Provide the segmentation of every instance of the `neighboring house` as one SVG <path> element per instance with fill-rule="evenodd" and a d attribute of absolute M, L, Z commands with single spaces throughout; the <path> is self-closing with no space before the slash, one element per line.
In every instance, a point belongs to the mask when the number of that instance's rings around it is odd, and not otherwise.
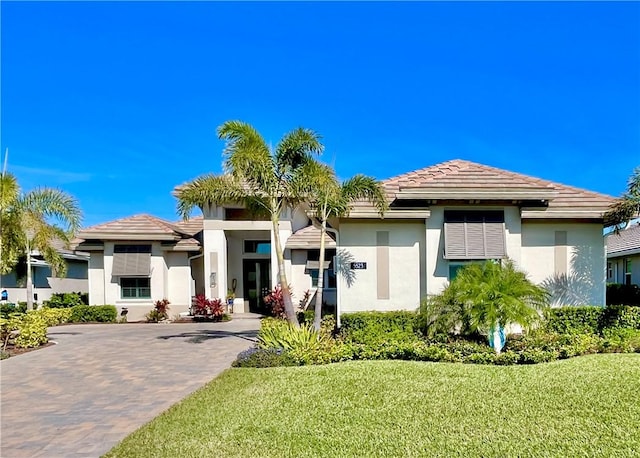
<path fill-rule="evenodd" d="M 606 277 L 607 283 L 632 284 L 640 285 L 640 223 L 636 223 L 631 225 L 617 234 L 613 233 L 609 234 L 605 237 L 607 254 Z"/>
<path fill-rule="evenodd" d="M 605 304 L 603 214 L 614 199 L 608 196 L 467 161 L 454 160 L 392 178 L 383 182 L 391 207 L 382 219 L 367 202 L 356 203 L 349 217 L 331 220 L 330 224 L 336 235 L 327 242 L 325 296 L 326 303 L 337 303 L 340 311 L 416 309 L 424 296 L 440 292 L 462 266 L 469 263 L 510 258 L 537 284 L 556 274 L 576 273 L 586 280 L 588 304 Z M 203 216 L 186 223 L 170 223 L 148 216 L 133 217 L 87 229 L 79 234 L 85 240 L 78 248 L 92 253 L 90 269 L 90 301 L 95 304 L 110 303 L 127 307 L 139 303 L 149 310 L 153 301 L 166 297 L 180 310 L 188 308 L 190 296 L 200 292 L 211 298 L 225 298 L 229 289 L 235 293 L 235 311 L 263 311 L 262 298 L 273 287 L 277 277 L 277 266 L 270 220 L 254 220 L 244 208 L 230 204 L 203 208 Z M 285 211 L 281 214 L 280 237 L 284 244 L 285 267 L 297 303 L 308 289 L 314 294 L 318 270 L 319 231 L 312 226 L 305 207 Z M 156 267 L 127 273 L 113 272 L 114 247 L 119 244 L 126 246 L 153 245 L 145 263 Z M 144 298 L 131 298 L 127 285 L 134 279 L 146 288 Z M 164 245 L 145 224 L 145 230 L 135 230 L 142 218 L 171 240 Z M 179 262 L 172 244 L 186 243 Z M 177 261 L 181 274 L 171 275 Z"/>
<path fill-rule="evenodd" d="M 79 232 L 77 249 L 91 253 L 89 264 L 89 300 L 91 305 L 111 304 L 129 311 L 129 317 L 136 320 L 144 318 L 144 314 L 151 310 L 154 301 L 166 298 L 171 302 L 169 313 L 171 315 L 188 310 L 193 295 L 205 292 L 200 238 L 202 230 L 202 219 L 195 219 L 188 222 L 174 224 L 149 215 L 137 215 L 84 229 Z"/>
<path fill-rule="evenodd" d="M 50 267 L 39 252 L 33 251 L 31 255 L 34 301 L 40 304 L 44 301 L 49 300 L 54 293 L 61 293 L 78 292 L 85 293 L 89 292 L 88 277 L 88 270 L 89 252 L 75 251 L 64 248 L 62 242 L 54 242 L 54 246 L 67 262 L 67 273 L 65 277 L 54 277 Z M 0 290 L 6 290 L 8 294 L 8 301 L 13 303 L 26 302 L 27 297 L 26 288 L 26 266 L 20 266 L 8 274 L 0 277 Z M 24 272 L 19 269 L 23 268 Z"/>

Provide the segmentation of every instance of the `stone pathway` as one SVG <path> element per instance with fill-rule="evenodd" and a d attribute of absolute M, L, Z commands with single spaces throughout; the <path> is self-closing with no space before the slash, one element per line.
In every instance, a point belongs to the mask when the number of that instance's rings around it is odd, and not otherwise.
<path fill-rule="evenodd" d="M 99 457 L 136 429 L 214 378 L 231 364 L 237 354 L 253 345 L 260 323 L 257 317 L 237 317 L 226 323 L 206 323 L 101 325 L 97 324 L 61 326 L 49 329 L 49 337 L 59 344 L 0 361 L 0 457 L 5 458 L 38 457 L 57 458 Z"/>

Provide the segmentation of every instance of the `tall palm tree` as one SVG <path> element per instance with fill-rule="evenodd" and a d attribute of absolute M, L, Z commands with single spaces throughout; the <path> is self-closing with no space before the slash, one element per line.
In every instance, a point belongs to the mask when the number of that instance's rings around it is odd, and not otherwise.
<path fill-rule="evenodd" d="M 388 203 L 381 183 L 373 178 L 359 174 L 341 183 L 336 178 L 334 170 L 326 165 L 316 161 L 309 165 L 309 174 L 312 185 L 308 197 L 308 201 L 320 226 L 320 247 L 318 281 L 315 302 L 314 327 L 319 331 L 321 324 L 322 314 L 321 310 L 323 298 L 324 280 L 325 242 L 328 219 L 332 217 L 344 217 L 348 216 L 354 202 L 361 200 L 369 201 L 374 205 L 382 217 L 388 208 Z"/>
<path fill-rule="evenodd" d="M 8 231 L 4 228 L 15 226 L 14 213 L 9 213 L 9 209 L 15 204 L 19 197 L 19 187 L 17 181 L 13 175 L 3 172 L 0 178 L 0 275 L 9 273 L 18 260 L 18 253 L 15 248 L 16 243 L 9 243 L 9 239 L 15 234 Z"/>
<path fill-rule="evenodd" d="M 636 217 L 640 216 L 640 167 L 636 167 L 633 171 L 628 181 L 627 188 L 622 197 L 615 202 L 604 216 L 609 225 L 615 226 L 616 233 L 625 226 L 628 221 Z"/>
<path fill-rule="evenodd" d="M 2 203 L 8 205 L 2 209 L 2 253 L 4 270 L 11 269 L 16 265 L 18 256 L 26 257 L 27 271 L 26 291 L 27 295 L 27 310 L 33 310 L 33 285 L 31 263 L 31 254 L 35 251 L 39 252 L 52 269 L 52 273 L 57 276 L 66 276 L 66 263 L 61 255 L 54 246 L 54 242 L 62 242 L 65 246 L 69 245 L 71 239 L 81 223 L 82 215 L 77 202 L 72 196 L 58 189 L 46 188 L 39 188 L 24 194 L 19 194 L 16 187 L 16 194 L 12 200 Z M 11 174 L 7 174 L 2 177 L 2 189 L 9 188 L 12 181 L 17 185 L 14 178 Z"/>
<path fill-rule="evenodd" d="M 283 249 L 281 243 L 279 229 L 279 219 L 283 209 L 292 208 L 303 200 L 309 189 L 309 181 L 307 177 L 313 154 L 320 154 L 324 148 L 317 133 L 306 128 L 298 128 L 284 135 L 274 149 L 270 148 L 256 129 L 249 124 L 241 121 L 227 121 L 218 128 L 218 138 L 227 141 L 223 155 L 226 175 L 221 176 L 209 175 L 198 178 L 179 189 L 176 194 L 178 201 L 178 213 L 186 220 L 195 206 L 202 208 L 209 206 L 232 202 L 243 202 L 248 209 L 268 215 L 271 220 L 276 254 L 278 263 L 278 280 L 282 290 L 286 315 L 289 322 L 295 326 L 299 326 L 292 301 L 285 270 Z"/>

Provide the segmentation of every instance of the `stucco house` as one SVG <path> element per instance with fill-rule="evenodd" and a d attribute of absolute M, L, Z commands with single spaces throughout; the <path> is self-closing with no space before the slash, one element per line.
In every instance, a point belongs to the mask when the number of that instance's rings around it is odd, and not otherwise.
<path fill-rule="evenodd" d="M 640 285 L 640 222 L 637 222 L 618 232 L 618 234 L 610 233 L 605 238 L 607 258 L 606 273 L 606 279 L 607 283 L 616 283 L 629 285 L 633 284 Z"/>
<path fill-rule="evenodd" d="M 88 269 L 89 253 L 65 248 L 61 242 L 53 242 L 54 246 L 64 259 L 67 266 L 67 272 L 65 277 L 54 276 L 50 267 L 38 251 L 31 251 L 32 274 L 34 301 L 38 303 L 49 300 L 54 293 L 65 293 L 78 292 L 85 293 L 89 291 L 88 282 Z M 26 287 L 26 267 L 23 273 L 16 269 L 0 278 L 0 290 L 6 290 L 8 294 L 8 301 L 13 303 L 26 302 L 27 298 Z"/>
<path fill-rule="evenodd" d="M 603 234 L 603 214 L 614 199 L 608 196 L 463 160 L 452 160 L 383 181 L 390 207 L 382 219 L 368 202 L 356 202 L 348 218 L 332 219 L 325 274 L 326 303 L 335 303 L 340 311 L 416 309 L 424 296 L 440 292 L 462 265 L 489 259 L 511 259 L 538 284 L 554 274 L 579 272 L 592 278 L 588 295 L 590 304 L 605 304 L 605 251 Z M 79 235 L 83 240 L 78 248 L 92 253 L 88 272 L 91 304 L 109 303 L 147 312 L 154 301 L 166 297 L 172 302 L 172 313 L 188 309 L 191 296 L 202 293 L 211 298 L 225 298 L 229 291 L 235 294 L 234 308 L 235 312 L 262 311 L 262 297 L 273 287 L 277 277 L 277 266 L 270 220 L 254 220 L 240 205 L 221 205 L 202 208 L 203 216 L 186 222 L 171 223 L 144 214 L 85 229 Z M 297 302 L 308 289 L 313 295 L 318 273 L 319 232 L 313 225 L 304 206 L 283 211 L 279 229 L 285 250 L 285 268 Z"/>

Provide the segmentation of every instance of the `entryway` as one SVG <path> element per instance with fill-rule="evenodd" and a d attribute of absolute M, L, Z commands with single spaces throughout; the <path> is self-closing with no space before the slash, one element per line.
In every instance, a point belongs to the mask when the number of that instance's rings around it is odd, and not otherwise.
<path fill-rule="evenodd" d="M 271 289 L 271 263 L 270 259 L 243 259 L 243 286 L 244 298 L 248 301 L 249 307 L 249 312 L 253 313 L 266 314 L 270 311 L 264 302 L 264 297 L 270 293 Z"/>

